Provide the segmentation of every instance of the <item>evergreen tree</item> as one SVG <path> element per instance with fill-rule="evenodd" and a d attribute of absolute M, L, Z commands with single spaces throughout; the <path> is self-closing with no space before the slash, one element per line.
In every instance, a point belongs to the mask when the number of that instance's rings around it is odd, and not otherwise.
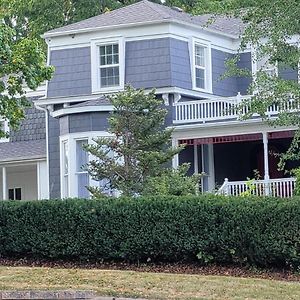
<path fill-rule="evenodd" d="M 172 132 L 172 129 L 165 129 L 165 118 L 167 113 L 166 109 L 162 108 L 162 100 L 155 97 L 154 91 L 146 95 L 143 90 L 136 90 L 128 86 L 125 90 L 110 97 L 111 102 L 114 107 L 114 111 L 109 118 L 109 131 L 111 137 L 99 138 L 95 140 L 95 144 L 89 145 L 86 148 L 89 153 L 93 155 L 94 159 L 88 164 L 87 168 L 92 178 L 102 183 L 102 188 L 89 187 L 91 194 L 96 197 L 111 190 L 118 190 L 122 195 L 129 196 L 134 196 L 142 193 L 145 182 L 147 178 L 160 176 L 165 170 L 168 164 L 175 155 L 181 151 L 182 147 L 177 147 L 173 148 L 170 144 Z"/>

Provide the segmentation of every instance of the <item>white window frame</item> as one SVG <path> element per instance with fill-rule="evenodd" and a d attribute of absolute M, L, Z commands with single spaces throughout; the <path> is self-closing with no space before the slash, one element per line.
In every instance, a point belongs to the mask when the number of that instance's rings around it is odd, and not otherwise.
<path fill-rule="evenodd" d="M 60 179 L 61 187 L 61 196 L 62 198 L 66 198 L 70 197 L 70 146 L 69 139 L 62 139 L 60 142 L 60 169 L 61 181 Z M 65 153 L 64 148 L 65 150 L 65 145 L 68 145 L 68 172 L 69 173 L 65 174 Z M 67 178 L 67 191 L 65 188 L 66 184 L 65 186 L 66 176 Z"/>
<path fill-rule="evenodd" d="M 92 90 L 92 94 L 103 93 L 107 93 L 119 91 L 124 90 L 125 78 L 125 42 L 123 37 L 117 37 L 119 38 L 103 39 L 97 39 L 91 41 L 91 68 Z M 118 44 L 119 50 L 119 85 L 110 87 L 101 87 L 100 76 L 100 46 L 109 45 L 112 44 Z M 107 67 L 116 66 L 118 65 L 107 65 Z"/>
<path fill-rule="evenodd" d="M 76 141 L 81 140 L 87 140 L 89 145 L 94 143 L 93 140 L 99 137 L 112 137 L 112 134 L 105 131 L 93 131 L 89 132 L 74 133 L 60 136 L 60 172 L 61 194 L 62 198 L 74 198 L 78 197 L 78 179 L 76 149 Z M 68 179 L 68 188 L 67 195 L 64 189 L 64 162 L 63 143 L 67 142 L 69 146 L 69 163 L 68 168 L 69 166 Z M 97 186 L 99 185 L 97 181 L 94 181 L 89 175 L 89 186 Z M 89 154 L 88 159 L 89 161 L 94 158 Z"/>
<path fill-rule="evenodd" d="M 8 121 L 0 117 L 0 123 L 3 123 L 4 126 L 3 127 L 5 132 L 9 132 L 9 128 Z M 9 142 L 9 138 L 3 137 L 4 138 L 0 138 L 0 143 Z"/>
<path fill-rule="evenodd" d="M 191 66 L 192 82 L 192 86 L 193 90 L 195 90 L 207 93 L 212 93 L 212 68 L 211 49 L 211 45 L 209 42 L 201 40 L 197 38 L 192 37 L 190 41 L 190 56 Z M 204 88 L 201 88 L 197 87 L 196 82 L 196 68 L 195 49 L 196 45 L 205 48 L 205 53 L 204 51 L 205 59 L 205 67 L 200 68 L 204 69 L 205 77 Z"/>

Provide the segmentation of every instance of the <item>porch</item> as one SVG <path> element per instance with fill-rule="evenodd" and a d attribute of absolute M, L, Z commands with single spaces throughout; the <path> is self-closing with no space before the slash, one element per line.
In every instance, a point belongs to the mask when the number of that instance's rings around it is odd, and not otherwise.
<path fill-rule="evenodd" d="M 285 152 L 288 148 L 293 136 L 293 131 L 281 131 L 277 132 L 267 132 L 246 134 L 219 136 L 203 138 L 183 139 L 179 139 L 179 143 L 187 144 L 185 150 L 179 155 L 178 160 L 179 164 L 187 162 L 191 164 L 190 174 L 195 173 L 204 173 L 201 184 L 203 192 L 216 192 L 220 194 L 237 196 L 250 194 L 261 196 L 266 195 L 284 197 L 292 197 L 295 186 L 295 179 L 290 177 L 288 173 L 278 170 L 279 154 Z M 290 170 L 300 165 L 295 162 L 288 162 L 286 166 L 286 171 Z"/>
<path fill-rule="evenodd" d="M 46 157 L 46 145 L 45 140 L 40 140 L 36 141 L 9 142 L 0 144 L 0 200 L 29 200 L 46 199 L 49 197 L 48 192 L 48 175 Z"/>
<path fill-rule="evenodd" d="M 202 99 L 191 101 L 180 101 L 173 104 L 174 109 L 173 124 L 176 125 L 180 125 L 198 123 L 215 123 L 223 121 L 235 121 L 249 112 L 249 106 L 243 107 L 239 112 L 237 108 L 243 101 L 251 99 L 250 95 L 245 96 L 239 95 L 232 97 L 220 97 L 209 99 Z M 300 103 L 292 99 L 291 99 L 289 103 L 275 104 L 269 106 L 266 113 L 268 117 L 276 116 L 281 111 L 300 111 Z M 253 118 L 258 118 L 260 115 L 254 115 Z"/>

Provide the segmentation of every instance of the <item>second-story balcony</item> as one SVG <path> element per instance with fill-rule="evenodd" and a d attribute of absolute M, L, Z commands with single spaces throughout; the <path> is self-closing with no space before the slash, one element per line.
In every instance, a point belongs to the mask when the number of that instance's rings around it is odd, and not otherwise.
<path fill-rule="evenodd" d="M 249 104 L 242 107 L 239 105 L 244 101 L 249 100 L 252 96 L 244 96 L 238 95 L 234 97 L 222 97 L 218 98 L 179 102 L 174 104 L 174 118 L 173 123 L 176 124 L 205 123 L 211 123 L 223 121 L 234 121 L 240 119 L 241 117 L 249 112 Z M 284 103 L 279 106 L 278 104 L 274 104 L 268 107 L 266 114 L 269 118 L 275 116 L 281 111 L 289 112 L 300 111 L 300 103 L 292 100 L 288 103 Z M 259 117 L 259 114 L 254 114 L 253 117 Z"/>

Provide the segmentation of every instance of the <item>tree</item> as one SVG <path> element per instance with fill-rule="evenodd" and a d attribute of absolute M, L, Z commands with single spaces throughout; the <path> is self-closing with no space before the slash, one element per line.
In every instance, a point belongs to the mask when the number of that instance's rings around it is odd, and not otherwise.
<path fill-rule="evenodd" d="M 102 183 L 102 188 L 96 188 L 90 187 L 89 189 L 95 197 L 110 190 L 117 190 L 126 196 L 133 196 L 142 193 L 145 181 L 150 177 L 156 177 L 161 175 L 174 155 L 180 151 L 183 147 L 171 147 L 170 144 L 172 129 L 164 129 L 165 118 L 167 111 L 162 108 L 162 100 L 156 98 L 154 91 L 146 95 L 143 90 L 136 90 L 128 86 L 124 92 L 120 92 L 110 97 L 111 102 L 114 107 L 114 111 L 109 118 L 109 132 L 112 137 L 100 138 L 96 139 L 94 144 L 88 145 L 85 149 L 96 158 L 91 160 L 88 165 L 88 170 L 92 178 Z"/>
<path fill-rule="evenodd" d="M 29 0 L 0 0 L 0 18 L 2 17 L 7 25 L 13 27 L 16 31 L 18 37 L 28 37 L 40 39 L 40 36 L 47 31 L 56 28 L 89 18 L 114 9 L 136 2 L 136 0 Z M 153 2 L 161 2 L 158 0 L 153 0 Z"/>
<path fill-rule="evenodd" d="M 268 70 L 270 66 L 276 66 L 278 70 L 294 70 L 297 74 L 299 65 L 300 57 L 299 39 L 300 27 L 299 17 L 300 13 L 300 2 L 296 0 L 284 1 L 273 0 L 269 1 L 263 0 L 257 0 L 252 6 L 242 10 L 233 11 L 233 15 L 239 15 L 247 26 L 242 36 L 241 51 L 250 45 L 255 51 L 255 59 L 257 63 L 262 64 L 261 68 L 254 77 L 250 92 L 253 95 L 249 101 L 244 103 L 250 109 L 245 118 L 251 117 L 254 113 L 258 113 L 266 122 L 272 126 L 295 126 L 298 128 L 293 141 L 289 150 L 281 156 L 281 162 L 280 167 L 284 168 L 284 161 L 291 159 L 300 159 L 299 145 L 300 137 L 300 117 L 299 113 L 300 103 L 300 86 L 298 80 L 289 80 L 282 77 L 280 72 L 271 72 Z M 279 111 L 278 119 L 273 120 L 270 119 L 267 114 L 268 108 L 273 105 L 276 105 Z"/>
<path fill-rule="evenodd" d="M 24 88 L 25 84 L 29 88 L 34 90 L 44 81 L 50 79 L 53 71 L 52 67 L 47 67 L 45 64 L 45 56 L 39 41 L 35 39 L 31 40 L 26 38 L 24 39 L 16 40 L 14 30 L 4 24 L 0 24 L 0 116 L 9 122 L 10 128 L 14 129 L 18 126 L 20 121 L 24 116 L 24 108 L 28 106 L 29 104 L 26 99 L 26 94 Z M 7 135 L 0 128 L 0 137 Z"/>

